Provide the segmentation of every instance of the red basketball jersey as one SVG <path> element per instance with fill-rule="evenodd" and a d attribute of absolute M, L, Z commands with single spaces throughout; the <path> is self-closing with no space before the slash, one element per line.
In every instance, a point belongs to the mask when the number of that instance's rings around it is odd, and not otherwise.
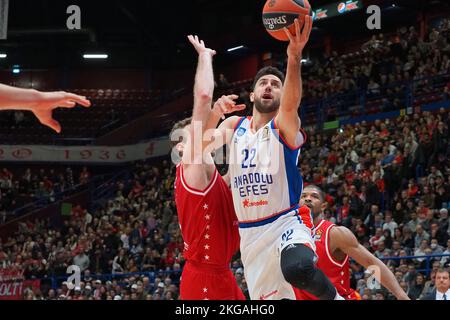
<path fill-rule="evenodd" d="M 215 170 L 213 178 L 207 187 L 203 190 L 198 190 L 191 187 L 187 184 L 183 174 L 183 166 L 179 164 L 176 171 L 176 179 L 174 184 L 175 190 L 175 198 L 184 245 L 184 255 L 185 259 L 197 262 L 205 265 L 226 266 L 230 263 L 232 256 L 238 251 L 240 238 L 238 228 L 238 223 L 234 209 L 233 202 L 230 189 L 217 170 Z"/>
<path fill-rule="evenodd" d="M 347 300 L 359 300 L 359 294 L 350 288 L 349 257 L 347 254 L 344 260 L 340 262 L 334 260 L 330 251 L 329 250 L 329 231 L 336 225 L 326 220 L 321 220 L 315 228 L 315 237 L 316 253 L 318 257 L 317 267 L 323 271 L 333 284 L 341 296 Z M 299 300 L 318 300 L 318 298 L 311 294 L 303 290 L 295 289 L 297 298 Z"/>

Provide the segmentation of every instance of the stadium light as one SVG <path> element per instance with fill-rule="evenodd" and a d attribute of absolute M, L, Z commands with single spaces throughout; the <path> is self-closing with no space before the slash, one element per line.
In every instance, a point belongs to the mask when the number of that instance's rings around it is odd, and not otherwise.
<path fill-rule="evenodd" d="M 245 46 L 242 45 L 238 46 L 231 48 L 228 49 L 227 52 L 230 52 L 238 50 L 244 48 L 244 47 Z"/>
<path fill-rule="evenodd" d="M 106 54 L 84 54 L 83 57 L 85 59 L 107 59 L 108 57 L 108 55 Z"/>
<path fill-rule="evenodd" d="M 12 71 L 13 74 L 19 74 L 21 71 L 20 66 L 18 65 L 14 65 Z"/>
<path fill-rule="evenodd" d="M 0 58 L 4 58 L 3 59 L 7 57 L 7 54 L 3 53 L 0 53 Z"/>

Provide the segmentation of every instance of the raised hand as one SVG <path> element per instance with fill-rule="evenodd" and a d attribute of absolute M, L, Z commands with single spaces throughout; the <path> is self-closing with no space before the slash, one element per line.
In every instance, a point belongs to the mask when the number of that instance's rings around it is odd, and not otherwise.
<path fill-rule="evenodd" d="M 204 53 L 208 53 L 211 57 L 215 55 L 216 53 L 216 51 L 206 47 L 203 40 L 199 40 L 198 36 L 197 35 L 193 36 L 194 35 L 189 35 L 188 38 L 191 43 L 194 47 L 199 55 L 203 54 Z"/>
<path fill-rule="evenodd" d="M 295 35 L 291 34 L 291 32 L 285 27 L 284 30 L 289 39 L 289 44 L 287 50 L 287 55 L 290 57 L 295 57 L 301 60 L 302 52 L 307 42 L 308 42 L 312 27 L 312 17 L 306 14 L 305 18 L 303 32 L 300 31 L 300 24 L 298 19 L 294 19 L 295 29 Z"/>

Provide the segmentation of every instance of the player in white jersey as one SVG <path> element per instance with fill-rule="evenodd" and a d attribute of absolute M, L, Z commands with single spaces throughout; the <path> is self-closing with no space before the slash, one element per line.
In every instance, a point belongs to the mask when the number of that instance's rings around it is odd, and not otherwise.
<path fill-rule="evenodd" d="M 309 292 L 322 299 L 341 299 L 331 282 L 315 265 L 312 217 L 311 212 L 306 206 L 299 209 L 298 203 L 302 192 L 303 184 L 297 165 L 301 147 L 306 140 L 306 136 L 301 129 L 301 124 L 298 114 L 301 98 L 301 65 L 302 51 L 308 40 L 312 25 L 312 18 L 306 16 L 304 30 L 300 32 L 299 20 L 295 20 L 296 32 L 295 36 L 285 29 L 290 41 L 287 51 L 288 63 L 285 84 L 283 73 L 276 68 L 268 67 L 261 69 L 255 77 L 250 98 L 254 104 L 252 117 L 230 117 L 223 121 L 216 132 L 217 148 L 221 139 L 230 147 L 229 171 L 234 204 L 239 223 L 241 241 L 240 250 L 246 279 L 251 299 L 295 299 L 293 286 Z M 225 114 L 235 106 L 235 102 L 227 97 L 223 97 L 216 103 Z M 210 122 L 217 124 L 222 115 L 219 111 Z"/>

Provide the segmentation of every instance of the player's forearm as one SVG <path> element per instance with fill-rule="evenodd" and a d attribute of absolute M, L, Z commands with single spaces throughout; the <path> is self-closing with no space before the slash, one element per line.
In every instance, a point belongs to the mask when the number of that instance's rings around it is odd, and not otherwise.
<path fill-rule="evenodd" d="M 212 56 L 208 53 L 201 53 L 198 58 L 198 62 L 196 74 L 195 78 L 194 93 L 194 100 L 193 121 L 202 121 L 202 127 L 206 126 L 211 110 L 211 104 L 213 95 L 214 85 L 214 80 L 212 62 Z"/>
<path fill-rule="evenodd" d="M 297 55 L 293 56 L 288 56 L 287 70 L 286 74 L 286 78 L 283 91 L 283 94 L 281 98 L 280 109 L 287 112 L 297 112 L 300 105 L 301 99 L 302 90 L 301 67 L 301 55 Z"/>
<path fill-rule="evenodd" d="M 214 106 L 210 111 L 209 114 L 208 119 L 205 126 L 205 130 L 214 129 L 216 129 L 219 123 L 221 118 L 221 114 L 217 111 L 214 110 Z"/>
<path fill-rule="evenodd" d="M 0 84 L 0 110 L 27 110 L 33 107 L 33 106 L 40 97 L 40 92 L 36 90 L 32 89 L 28 89 L 18 88 Z"/>

